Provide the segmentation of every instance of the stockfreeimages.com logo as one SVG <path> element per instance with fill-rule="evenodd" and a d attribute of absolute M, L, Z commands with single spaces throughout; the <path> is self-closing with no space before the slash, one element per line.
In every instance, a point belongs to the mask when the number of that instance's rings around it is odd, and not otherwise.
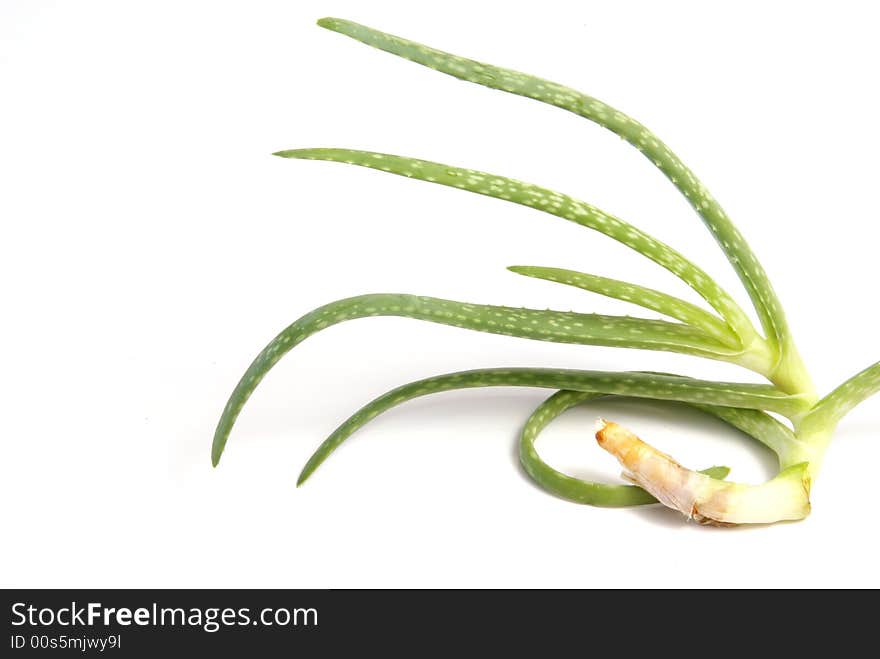
<path fill-rule="evenodd" d="M 155 603 L 148 607 L 131 608 L 123 607 L 107 607 L 100 603 L 92 602 L 82 605 L 72 602 L 70 606 L 40 608 L 24 602 L 12 604 L 12 626 L 46 627 L 50 626 L 73 627 L 127 627 L 131 626 L 150 627 L 187 627 L 200 628 L 212 634 L 223 627 L 246 626 L 318 626 L 318 611 L 314 608 L 264 608 L 255 613 L 250 608 L 190 607 L 161 607 Z"/>

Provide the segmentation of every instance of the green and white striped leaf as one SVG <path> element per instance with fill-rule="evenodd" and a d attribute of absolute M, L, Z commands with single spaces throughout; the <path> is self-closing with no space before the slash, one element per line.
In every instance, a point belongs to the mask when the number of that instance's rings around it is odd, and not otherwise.
<path fill-rule="evenodd" d="M 695 404 L 692 406 L 720 419 L 760 442 L 775 453 L 783 463 L 787 457 L 795 448 L 796 440 L 792 431 L 779 421 L 763 411 L 752 409 Z"/>
<path fill-rule="evenodd" d="M 880 362 L 877 362 L 847 380 L 818 402 L 804 420 L 804 428 L 824 428 L 831 429 L 851 410 L 866 399 L 880 392 Z"/>
<path fill-rule="evenodd" d="M 646 319 L 472 304 L 427 297 L 401 294 L 370 294 L 337 301 L 321 307 L 300 318 L 275 337 L 254 360 L 241 379 L 230 397 L 216 429 L 212 451 L 212 460 L 217 464 L 232 427 L 246 401 L 264 376 L 281 357 L 312 334 L 332 325 L 352 319 L 376 316 L 401 316 L 490 333 L 544 341 L 666 351 L 735 362 L 741 355 L 697 330 L 677 323 Z"/>
<path fill-rule="evenodd" d="M 335 18 L 325 18 L 318 21 L 320 26 L 350 37 L 371 46 L 460 79 L 546 103 L 581 116 L 602 126 L 629 142 L 656 166 L 680 191 L 699 215 L 715 238 L 742 281 L 757 310 L 771 345 L 785 351 L 791 340 L 783 309 L 763 268 L 741 234 L 715 199 L 693 173 L 668 147 L 643 125 L 620 111 L 599 100 L 558 83 L 458 56 L 352 22 Z"/>
<path fill-rule="evenodd" d="M 429 161 L 375 152 L 333 148 L 312 148 L 280 151 L 274 154 L 280 157 L 338 162 L 360 166 L 456 188 L 534 208 L 595 230 L 627 246 L 669 270 L 689 285 L 722 315 L 747 346 L 755 335 L 751 323 L 733 299 L 704 271 L 671 247 L 630 224 L 587 203 L 545 188 L 506 177 Z"/>
<path fill-rule="evenodd" d="M 399 387 L 381 396 L 359 410 L 333 432 L 314 453 L 300 475 L 299 483 L 303 482 L 335 449 L 357 429 L 382 412 L 413 398 L 444 391 L 491 386 L 552 388 L 595 394 L 605 394 L 681 402 L 702 405 L 742 407 L 768 410 L 784 414 L 803 411 L 804 402 L 797 397 L 786 394 L 768 385 L 745 384 L 703 381 L 684 377 L 630 372 L 625 373 L 581 370 L 529 368 L 498 368 L 467 371 L 432 377 Z"/>
<path fill-rule="evenodd" d="M 657 503 L 656 498 L 638 486 L 632 485 L 614 485 L 592 482 L 570 476 L 553 468 L 542 459 L 536 450 L 535 443 L 541 431 L 555 418 L 567 410 L 583 402 L 599 398 L 603 395 L 563 390 L 555 393 L 537 408 L 526 423 L 520 437 L 519 450 L 521 464 L 530 477 L 545 490 L 559 497 L 583 504 L 607 507 L 624 507 Z M 717 466 L 699 472 L 722 481 L 729 473 L 729 467 Z"/>
<path fill-rule="evenodd" d="M 639 285 L 596 275 L 558 268 L 535 266 L 510 266 L 508 270 L 522 275 L 571 286 L 630 303 L 655 311 L 700 329 L 721 342 L 735 347 L 741 347 L 741 343 L 722 320 L 703 309 L 682 299 Z"/>

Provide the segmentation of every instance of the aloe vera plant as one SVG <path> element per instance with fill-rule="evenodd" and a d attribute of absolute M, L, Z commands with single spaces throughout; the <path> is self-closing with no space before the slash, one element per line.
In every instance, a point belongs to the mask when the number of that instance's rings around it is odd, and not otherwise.
<path fill-rule="evenodd" d="M 880 390 L 880 362 L 873 364 L 820 400 L 796 347 L 782 307 L 765 272 L 738 229 L 701 182 L 665 144 L 639 122 L 599 100 L 550 81 L 456 56 L 345 20 L 325 18 L 318 25 L 390 53 L 460 79 L 546 103 L 588 119 L 617 134 L 647 157 L 687 199 L 735 269 L 761 321 L 759 330 L 733 298 L 704 271 L 679 252 L 623 220 L 568 195 L 498 175 L 397 155 L 336 148 L 307 148 L 276 152 L 282 158 L 332 161 L 360 166 L 478 193 L 533 208 L 605 234 L 669 270 L 700 295 L 712 311 L 659 291 L 606 277 L 549 267 L 514 266 L 512 272 L 582 289 L 635 304 L 670 318 L 661 320 L 484 305 L 402 294 L 363 295 L 333 302 L 304 315 L 277 335 L 259 354 L 237 384 L 219 420 L 212 446 L 212 462 L 216 467 L 240 410 L 266 373 L 287 352 L 314 333 L 337 323 L 370 316 L 402 316 L 479 331 L 545 341 L 667 351 L 729 362 L 759 374 L 767 384 L 716 382 L 669 374 L 526 368 L 486 369 L 447 374 L 404 385 L 373 400 L 345 421 L 320 445 L 303 469 L 297 484 L 302 484 L 345 439 L 380 413 L 415 397 L 456 389 L 495 386 L 541 387 L 558 390 L 528 418 L 520 439 L 520 457 L 526 472 L 541 486 L 564 499 L 599 506 L 629 506 L 660 502 L 702 522 L 723 525 L 801 519 L 810 512 L 809 491 L 837 424 L 854 406 Z M 749 485 L 724 481 L 729 469 L 717 466 L 700 472 L 689 470 L 618 425 L 601 420 L 595 433 L 599 444 L 620 460 L 632 485 L 590 483 L 558 472 L 542 460 L 533 446 L 540 431 L 554 418 L 576 404 L 605 396 L 622 396 L 685 403 L 717 417 L 776 452 L 780 473 L 765 484 Z M 769 412 L 788 418 L 790 425 L 782 423 Z"/>

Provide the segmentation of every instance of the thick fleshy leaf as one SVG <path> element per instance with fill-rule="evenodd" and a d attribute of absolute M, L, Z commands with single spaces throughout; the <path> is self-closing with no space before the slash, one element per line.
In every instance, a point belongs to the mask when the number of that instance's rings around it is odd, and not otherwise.
<path fill-rule="evenodd" d="M 212 461 L 217 464 L 230 431 L 243 406 L 263 377 L 282 356 L 310 335 L 332 325 L 352 319 L 375 316 L 400 316 L 491 333 L 545 341 L 668 351 L 735 362 L 743 353 L 731 350 L 698 330 L 676 323 L 635 318 L 471 304 L 434 298 L 401 294 L 371 294 L 340 300 L 321 307 L 298 319 L 274 338 L 254 360 L 241 379 L 230 397 L 216 429 L 212 451 Z"/>
<path fill-rule="evenodd" d="M 500 368 L 459 372 L 429 378 L 402 386 L 381 396 L 359 410 L 333 432 L 314 453 L 302 471 L 298 482 L 302 483 L 337 447 L 357 429 L 382 412 L 408 400 L 430 394 L 451 390 L 493 386 L 550 388 L 597 394 L 604 394 L 711 405 L 765 409 L 785 414 L 802 411 L 806 403 L 798 397 L 789 395 L 767 385 L 712 382 L 683 377 L 643 373 L 531 368 Z"/>
<path fill-rule="evenodd" d="M 691 404 L 690 406 L 722 420 L 763 444 L 777 455 L 781 466 L 786 467 L 801 461 L 801 447 L 792 430 L 770 415 L 758 409 L 751 409 L 726 406 L 718 406 L 699 404 Z M 672 377 L 687 377 L 671 373 L 652 371 L 642 371 L 648 374 Z M 789 458 L 797 454 L 797 459 L 792 463 Z M 804 408 L 809 404 L 805 398 Z"/>
<path fill-rule="evenodd" d="M 737 348 L 741 345 L 739 340 L 722 320 L 702 308 L 676 297 L 632 283 L 566 269 L 535 266 L 509 266 L 509 270 L 518 274 L 575 287 L 608 297 L 628 302 L 660 313 L 702 330 L 721 342 Z"/>
<path fill-rule="evenodd" d="M 797 441 L 792 431 L 776 419 L 764 412 L 756 409 L 751 409 L 694 404 L 692 406 L 721 419 L 746 434 L 757 440 L 776 453 L 782 465 L 789 466 L 787 456 L 797 450 Z"/>
<path fill-rule="evenodd" d="M 334 148 L 310 148 L 278 151 L 274 155 L 287 158 L 330 161 L 356 165 L 464 190 L 534 208 L 595 230 L 627 246 L 669 270 L 689 285 L 720 313 L 747 346 L 756 334 L 751 323 L 736 303 L 707 273 L 671 247 L 630 224 L 587 203 L 558 192 L 528 183 L 489 173 L 418 159 L 382 153 Z"/>
<path fill-rule="evenodd" d="M 791 342 L 783 309 L 763 268 L 741 234 L 709 191 L 672 151 L 647 128 L 629 116 L 597 99 L 560 84 L 512 70 L 494 66 L 445 52 L 346 20 L 334 18 L 325 18 L 318 21 L 319 26 L 348 36 L 369 45 L 460 79 L 540 101 L 579 115 L 604 127 L 629 142 L 656 166 L 680 191 L 699 215 L 722 249 L 746 288 L 772 344 L 786 350 Z"/>
<path fill-rule="evenodd" d="M 856 406 L 868 398 L 880 392 L 880 362 L 877 362 L 844 382 L 817 403 L 804 420 L 803 424 L 805 428 L 827 428 L 832 429 L 844 416 Z"/>
<path fill-rule="evenodd" d="M 624 507 L 657 503 L 657 499 L 640 487 L 632 485 L 614 485 L 592 482 L 573 477 L 554 469 L 541 458 L 535 447 L 535 442 L 541 431 L 554 419 L 567 410 L 579 404 L 603 396 L 598 394 L 559 390 L 538 407 L 528 420 L 522 432 L 519 447 L 520 462 L 525 470 L 542 488 L 559 497 L 584 504 L 608 507 Z M 729 474 L 729 467 L 717 466 L 701 471 L 705 475 L 722 480 Z"/>

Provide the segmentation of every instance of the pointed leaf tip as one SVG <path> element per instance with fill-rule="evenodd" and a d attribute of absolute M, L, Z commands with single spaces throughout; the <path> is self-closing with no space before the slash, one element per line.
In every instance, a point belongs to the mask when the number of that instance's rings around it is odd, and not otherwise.
<path fill-rule="evenodd" d="M 341 19 L 330 17 L 324 17 L 317 20 L 316 23 L 320 27 L 332 30 L 336 28 L 341 21 Z"/>

